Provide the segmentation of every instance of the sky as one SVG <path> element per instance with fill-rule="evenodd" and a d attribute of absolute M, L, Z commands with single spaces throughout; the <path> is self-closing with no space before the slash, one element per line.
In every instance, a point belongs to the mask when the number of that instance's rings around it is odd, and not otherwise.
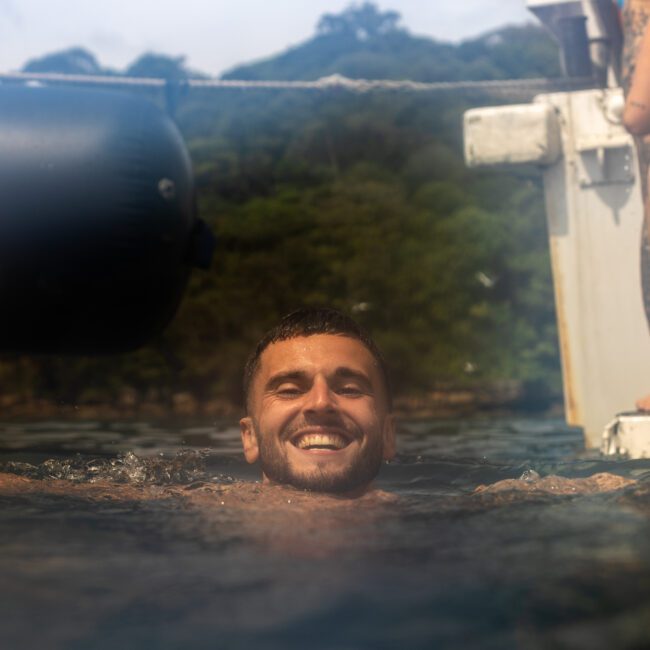
<path fill-rule="evenodd" d="M 121 69 L 145 52 L 151 51 L 176 56 L 184 55 L 188 67 L 216 76 L 237 65 L 276 54 L 311 37 L 320 16 L 326 13 L 339 13 L 351 4 L 350 0 L 173 0 L 0 0 L 0 72 L 18 71 L 29 59 L 74 46 L 84 46 L 96 55 L 101 65 Z M 506 24 L 521 23 L 531 19 L 525 8 L 525 0 L 374 0 L 381 10 L 395 10 L 402 15 L 402 25 L 414 34 L 443 40 L 458 41 Z"/>

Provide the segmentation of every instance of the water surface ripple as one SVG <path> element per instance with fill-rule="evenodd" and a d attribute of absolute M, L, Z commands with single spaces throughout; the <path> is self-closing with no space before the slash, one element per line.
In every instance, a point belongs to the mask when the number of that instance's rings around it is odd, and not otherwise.
<path fill-rule="evenodd" d="M 150 423 L 46 422 L 0 424 L 0 471 L 11 478 L 0 491 L 1 647 L 62 649 L 299 648 L 373 649 L 416 648 L 641 648 L 650 646 L 650 460 L 618 461 L 583 453 L 580 433 L 557 420 L 511 419 L 403 422 L 400 426 L 400 456 L 382 469 L 378 487 L 390 494 L 349 501 L 257 484 L 257 471 L 241 460 L 237 427 L 231 422 L 173 426 Z M 637 482 L 627 487 L 562 494 L 563 484 L 549 475 L 580 479 L 605 471 Z M 524 476 L 515 489 L 474 493 L 475 487 Z"/>

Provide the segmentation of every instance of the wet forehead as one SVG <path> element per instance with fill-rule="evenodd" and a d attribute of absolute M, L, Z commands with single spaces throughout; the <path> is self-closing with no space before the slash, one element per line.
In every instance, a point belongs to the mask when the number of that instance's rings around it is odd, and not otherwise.
<path fill-rule="evenodd" d="M 336 374 L 342 367 L 365 374 L 372 383 L 377 384 L 381 383 L 379 368 L 375 358 L 362 342 L 346 336 L 323 334 L 306 337 L 298 337 L 270 344 L 262 354 L 255 384 L 262 386 L 275 374 L 289 372 L 301 372 L 308 375 L 323 374 L 327 376 Z"/>

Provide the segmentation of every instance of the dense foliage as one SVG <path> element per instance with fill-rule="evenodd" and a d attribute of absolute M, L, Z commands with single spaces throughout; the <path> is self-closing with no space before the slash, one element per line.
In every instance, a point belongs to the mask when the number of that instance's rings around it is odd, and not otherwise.
<path fill-rule="evenodd" d="M 195 274 L 176 320 L 160 339 L 136 353 L 108 359 L 8 359 L 0 365 L 0 384 L 4 393 L 49 397 L 72 402 L 118 400 L 127 388 L 140 399 L 166 401 L 181 390 L 201 401 L 237 402 L 241 367 L 251 345 L 281 315 L 300 305 L 334 305 L 352 313 L 373 332 L 387 357 L 398 395 L 424 394 L 440 386 L 490 386 L 506 381 L 516 381 L 526 396 L 540 403 L 559 394 L 559 369 L 541 184 L 534 169 L 470 171 L 462 164 L 461 111 L 478 102 L 494 103 L 494 98 L 448 94 L 383 93 L 360 95 L 344 92 L 194 91 L 181 104 L 176 117 L 193 156 L 202 215 L 216 231 L 220 243 L 211 272 Z M 232 70 L 228 78 L 316 78 L 337 72 L 352 77 L 430 80 L 493 79 L 558 74 L 555 45 L 536 27 L 512 27 L 456 46 L 415 37 L 399 27 L 398 15 L 364 5 L 335 16 L 323 16 L 314 39 L 272 59 Z M 148 77 L 147 64 L 177 80 L 183 60 L 142 57 L 130 70 Z"/>

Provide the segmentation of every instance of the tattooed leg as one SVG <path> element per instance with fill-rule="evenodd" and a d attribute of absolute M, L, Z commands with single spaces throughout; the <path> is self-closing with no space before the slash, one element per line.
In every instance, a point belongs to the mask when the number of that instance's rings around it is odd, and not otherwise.
<path fill-rule="evenodd" d="M 624 91 L 627 98 L 637 64 L 637 59 L 643 38 L 650 22 L 650 0 L 628 0 L 622 14 L 622 21 L 624 37 L 622 60 L 622 83 Z M 635 138 L 639 161 L 639 169 L 644 210 L 644 226 L 642 230 L 641 247 L 641 274 L 643 299 L 647 320 L 650 325 L 650 198 L 648 190 L 648 174 L 650 167 L 650 136 L 640 136 Z M 643 110 L 643 106 L 638 107 Z"/>

